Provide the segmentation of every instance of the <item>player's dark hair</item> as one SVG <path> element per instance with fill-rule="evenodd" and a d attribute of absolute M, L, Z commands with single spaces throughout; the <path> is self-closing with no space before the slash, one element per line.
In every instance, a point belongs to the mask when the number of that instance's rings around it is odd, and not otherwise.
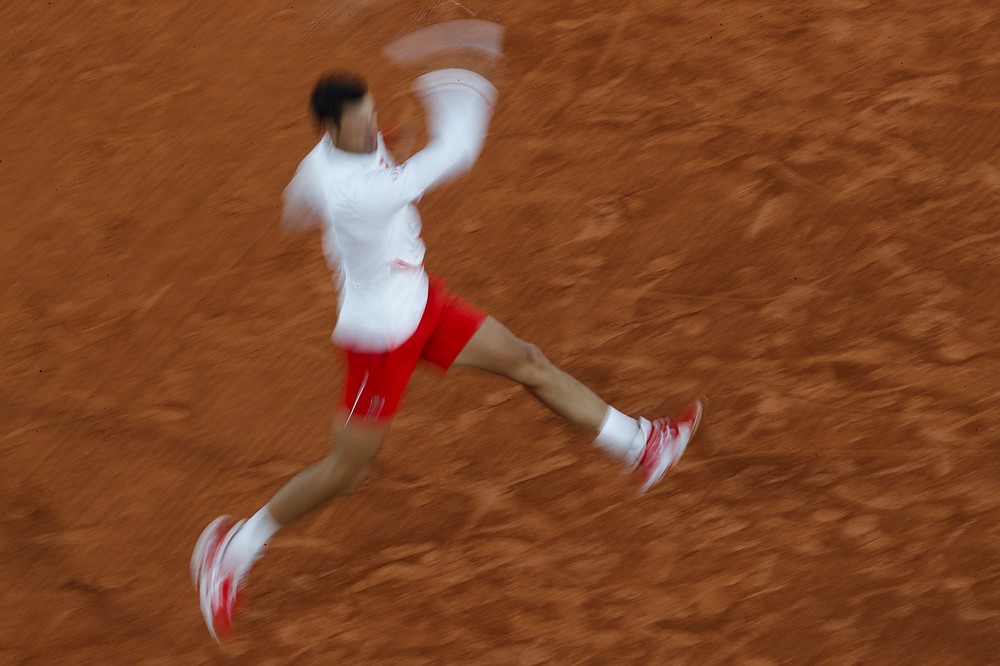
<path fill-rule="evenodd" d="M 354 73 L 345 71 L 326 72 L 317 82 L 313 90 L 311 98 L 311 106 L 315 119 L 320 123 L 329 122 L 339 129 L 344 105 L 357 102 L 364 98 L 368 91 L 367 83 L 362 77 Z"/>

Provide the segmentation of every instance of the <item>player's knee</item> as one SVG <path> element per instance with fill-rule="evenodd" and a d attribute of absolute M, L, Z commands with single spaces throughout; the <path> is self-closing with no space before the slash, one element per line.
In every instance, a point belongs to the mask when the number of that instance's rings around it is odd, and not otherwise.
<path fill-rule="evenodd" d="M 544 384 L 552 368 L 551 363 L 538 346 L 522 341 L 519 353 L 519 358 L 517 374 L 517 381 L 528 387 L 536 387 Z"/>
<path fill-rule="evenodd" d="M 378 444 L 366 442 L 362 444 L 342 442 L 338 448 L 330 454 L 335 457 L 339 464 L 346 469 L 352 471 L 361 470 L 370 466 L 374 460 L 378 450 Z"/>
<path fill-rule="evenodd" d="M 333 440 L 331 449 L 324 461 L 324 467 L 330 483 L 337 485 L 343 485 L 344 481 L 363 478 L 371 468 L 373 464 L 381 443 L 381 439 L 373 437 L 359 437 L 345 436 L 342 432 L 340 437 Z"/>
<path fill-rule="evenodd" d="M 328 454 L 321 464 L 322 473 L 320 477 L 320 482 L 329 494 L 336 494 L 349 492 L 355 489 L 365 478 L 373 465 L 375 457 L 375 453 L 341 448 Z"/>

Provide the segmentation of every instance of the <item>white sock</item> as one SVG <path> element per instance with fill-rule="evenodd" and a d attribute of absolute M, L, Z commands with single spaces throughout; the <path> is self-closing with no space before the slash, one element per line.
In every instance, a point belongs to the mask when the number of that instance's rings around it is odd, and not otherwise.
<path fill-rule="evenodd" d="M 595 442 L 599 446 L 615 458 L 622 461 L 627 467 L 633 467 L 638 461 L 644 449 L 646 436 L 638 420 L 626 415 L 609 405 Z"/>
<path fill-rule="evenodd" d="M 241 526 L 226 550 L 225 557 L 229 562 L 238 567 L 249 567 L 262 555 L 267 543 L 271 538 L 281 527 L 271 515 L 267 506 L 265 505 Z"/>

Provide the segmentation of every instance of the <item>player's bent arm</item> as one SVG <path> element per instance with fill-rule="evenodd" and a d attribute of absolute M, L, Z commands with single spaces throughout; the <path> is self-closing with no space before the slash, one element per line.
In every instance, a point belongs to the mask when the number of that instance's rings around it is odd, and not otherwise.
<path fill-rule="evenodd" d="M 401 165 L 391 170 L 381 170 L 368 174 L 359 186 L 358 201 L 373 213 L 390 213 L 418 199 L 428 190 L 471 169 L 482 150 L 497 94 L 495 87 L 485 78 L 468 70 L 451 69 L 432 72 L 421 77 L 415 82 L 415 90 L 421 97 L 427 111 L 430 140 L 427 146 Z"/>

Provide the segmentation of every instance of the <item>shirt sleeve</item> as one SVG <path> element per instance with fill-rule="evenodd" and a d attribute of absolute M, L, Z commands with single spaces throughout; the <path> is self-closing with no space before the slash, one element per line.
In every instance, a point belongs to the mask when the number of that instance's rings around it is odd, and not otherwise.
<path fill-rule="evenodd" d="M 427 145 L 404 163 L 391 169 L 380 169 L 365 174 L 359 181 L 355 195 L 358 208 L 375 215 L 388 215 L 418 199 L 428 190 L 471 169 L 482 149 L 497 95 L 495 87 L 485 78 L 468 70 L 448 69 L 428 73 L 418 78 L 413 87 L 423 103 L 427 114 L 429 140 Z"/>

